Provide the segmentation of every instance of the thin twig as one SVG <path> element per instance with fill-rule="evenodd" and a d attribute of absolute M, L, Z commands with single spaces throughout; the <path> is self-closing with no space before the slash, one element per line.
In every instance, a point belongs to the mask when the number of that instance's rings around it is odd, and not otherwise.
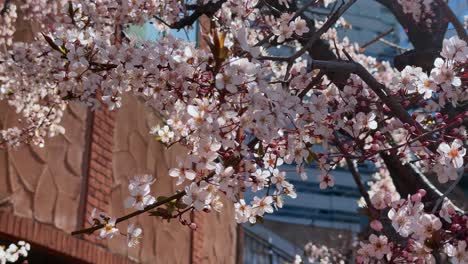
<path fill-rule="evenodd" d="M 379 39 L 379 41 L 389 46 L 397 49 L 403 51 L 407 51 L 411 50 L 409 48 L 405 48 L 396 44 L 385 39 Z"/>
<path fill-rule="evenodd" d="M 380 39 L 388 35 L 394 31 L 394 28 L 392 28 L 384 32 L 379 34 L 371 40 L 366 43 L 360 47 L 360 51 L 363 52 L 366 48 L 375 43 Z"/>
<path fill-rule="evenodd" d="M 345 156 L 345 160 L 356 184 L 367 205 L 369 209 L 373 210 L 374 209 L 371 202 L 369 195 L 362 181 L 362 177 L 361 176 L 357 170 L 354 162 L 350 159 L 346 157 Z M 341 153 L 345 154 L 347 151 L 342 144 L 339 139 L 338 133 L 334 132 L 335 139 L 334 141 Z"/>
<path fill-rule="evenodd" d="M 118 218 L 116 220 L 116 224 L 122 222 L 131 218 L 139 215 L 156 208 L 162 205 L 170 202 L 170 201 L 179 199 L 187 193 L 183 191 L 178 193 L 177 193 L 163 200 L 157 202 L 153 204 L 146 206 L 143 210 L 139 210 Z M 104 224 L 100 224 L 92 227 L 72 232 L 71 235 L 87 234 L 91 234 L 95 231 L 99 230 L 105 226 Z"/>

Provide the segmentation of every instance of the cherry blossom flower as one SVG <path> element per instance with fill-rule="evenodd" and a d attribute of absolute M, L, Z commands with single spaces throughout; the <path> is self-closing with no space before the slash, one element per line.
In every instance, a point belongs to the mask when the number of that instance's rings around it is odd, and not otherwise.
<path fill-rule="evenodd" d="M 369 244 L 368 244 L 361 242 L 360 246 L 357 252 L 358 256 L 356 260 L 357 260 L 357 263 L 364 264 L 370 263 L 370 260 L 373 256 L 373 251 L 372 253 L 373 247 Z"/>
<path fill-rule="evenodd" d="M 113 237 L 117 234 L 119 234 L 119 230 L 115 227 L 116 222 L 116 218 L 113 217 L 108 220 L 108 221 L 105 225 L 100 231 L 100 237 L 104 239 Z"/>
<path fill-rule="evenodd" d="M 466 221 L 453 206 L 445 202 L 439 212 L 429 215 L 422 202 L 423 190 L 402 200 L 390 176 L 390 169 L 378 153 L 399 156 L 394 159 L 425 173 L 436 172 L 439 182 L 457 179 L 457 169 L 463 168 L 465 130 L 453 114 L 445 114 L 448 104 L 455 108 L 464 104 L 468 97 L 462 83 L 467 56 L 466 42 L 455 36 L 445 41 L 429 75 L 422 68 L 407 65 L 400 73 L 389 63 L 364 55 L 356 43 L 337 35 L 337 26 L 349 26 L 342 18 L 319 38 L 337 51 L 345 50 L 356 64 L 369 72 L 368 79 L 353 73 L 339 84 L 328 74 L 319 78 L 318 64 L 312 67 L 306 52 L 290 63 L 283 58 L 271 59 L 276 47 L 285 47 L 296 55 L 302 52 L 313 23 L 320 29 L 327 21 L 317 16 L 314 21 L 293 12 L 290 0 L 282 0 L 280 8 L 287 7 L 279 16 L 265 15 L 268 8 L 255 1 L 236 1 L 202 0 L 200 4 L 219 4 L 219 10 L 209 14 L 214 26 L 206 33 L 209 50 L 167 34 L 156 41 L 148 41 L 130 36 L 120 39 L 121 32 L 115 31 L 115 25 L 140 25 L 156 17 L 170 24 L 177 23 L 190 12 L 183 1 L 125 1 L 125 7 L 114 1 L 58 1 L 22 1 L 22 5 L 13 4 L 0 17 L 0 46 L 6 46 L 0 53 L 0 99 L 16 110 L 22 121 L 17 127 L 5 127 L 0 130 L 0 144 L 13 148 L 27 142 L 44 147 L 47 138 L 66 133 L 61 121 L 71 100 L 95 110 L 104 107 L 116 112 L 122 106 L 122 96 L 136 96 L 165 123 L 151 129 L 151 133 L 168 146 L 177 141 L 187 148 L 187 157 L 168 173 L 180 184 L 187 182 L 182 202 L 200 211 L 222 210 L 221 193 L 235 204 L 237 221 L 254 223 L 264 215 L 282 207 L 287 200 L 298 195 L 278 167 L 285 163 L 294 165 L 301 177 L 305 176 L 304 161 L 318 163 L 321 170 L 320 187 L 327 188 L 334 185 L 332 170 L 344 165 L 347 156 L 360 160 L 372 160 L 377 171 L 372 177 L 369 192 L 372 212 L 384 217 L 387 210 L 394 229 L 403 239 L 404 244 L 388 243 L 387 237 L 373 237 L 358 250 L 360 263 L 395 256 L 395 262 L 431 261 L 431 255 L 439 253 L 443 243 L 463 247 L 461 235 L 466 229 Z M 403 12 L 420 27 L 431 27 L 437 6 L 433 0 L 421 1 L 396 0 Z M 150 192 L 153 176 L 141 176 L 130 181 L 128 205 L 140 210 L 155 201 Z M 27 43 L 13 42 L 17 12 L 22 14 L 22 19 L 46 26 L 48 34 Z M 106 224 L 112 231 L 100 230 L 107 237 L 113 236 L 115 226 L 107 215 L 93 211 L 89 221 L 91 225 Z M 266 196 L 257 197 L 248 205 L 240 198 L 246 187 Z M 429 250 L 422 241 L 436 233 L 443 239 Z M 426 131 L 435 135 L 428 140 L 415 141 L 417 136 Z M 370 224 L 376 231 L 381 229 L 379 222 L 387 219 L 379 219 Z M 167 31 L 167 26 L 157 21 L 153 24 L 161 31 Z M 342 142 L 344 151 L 329 143 L 336 140 Z M 441 142 L 450 138 L 460 138 L 449 145 Z M 438 228 L 440 219 L 453 224 Z M 414 124 L 407 125 L 408 119 L 407 114 L 414 116 Z M 431 152 L 438 143 L 438 158 Z M 323 247 L 314 247 L 317 252 L 326 252 Z M 69 15 L 70 3 L 76 11 Z M 312 152 L 320 145 L 321 149 L 317 154 Z M 378 92 L 372 84 L 380 83 Z M 324 0 L 325 6 L 335 1 Z M 188 227 L 196 229 L 195 222 Z"/>
<path fill-rule="evenodd" d="M 433 93 L 437 90 L 437 85 L 435 81 L 430 76 L 426 76 L 428 75 L 424 73 L 419 76 L 419 78 L 417 82 L 417 90 L 419 94 L 423 94 L 423 99 L 427 99 L 431 98 Z"/>
<path fill-rule="evenodd" d="M 129 189 L 139 188 L 142 189 L 149 189 L 151 184 L 152 185 L 155 181 L 155 180 L 153 176 L 148 174 L 143 174 L 145 175 L 138 175 L 134 176 L 134 178 L 129 180 Z"/>
<path fill-rule="evenodd" d="M 383 227 L 382 223 L 378 220 L 374 220 L 372 221 L 371 221 L 370 225 L 373 230 L 380 232 L 383 228 Z"/>
<path fill-rule="evenodd" d="M 90 216 L 89 216 L 87 220 L 89 224 L 93 225 L 100 224 L 100 223 L 105 221 L 109 218 L 106 213 L 102 212 L 98 212 L 96 208 L 93 208 L 93 209 Z"/>
<path fill-rule="evenodd" d="M 244 199 L 240 199 L 239 202 L 234 204 L 235 210 L 235 218 L 238 224 L 239 223 L 244 223 L 248 221 L 251 215 L 251 210 L 252 210 L 250 206 L 246 204 Z"/>
<path fill-rule="evenodd" d="M 25 242 L 26 241 L 18 241 L 17 245 L 15 244 L 10 244 L 5 250 L 5 246 L 0 245 L 0 263 L 4 264 L 5 263 L 14 263 L 18 261 L 20 257 L 27 257 L 28 255 L 28 251 L 30 251 L 30 244 Z"/>
<path fill-rule="evenodd" d="M 182 199 L 183 202 L 188 205 L 193 205 L 196 210 L 200 211 L 207 207 L 210 203 L 212 198 L 212 195 L 204 188 L 200 186 L 193 182 L 188 186 L 185 187 L 186 195 L 183 196 Z"/>
<path fill-rule="evenodd" d="M 448 39 L 444 39 L 443 43 L 443 47 L 441 53 L 442 56 L 447 59 L 453 60 L 460 63 L 465 62 L 468 58 L 468 47 L 466 42 L 462 40 L 456 35 Z"/>
<path fill-rule="evenodd" d="M 327 189 L 329 187 L 333 187 L 334 185 L 334 179 L 332 175 L 326 174 L 322 174 L 319 176 L 320 184 L 320 189 Z"/>
<path fill-rule="evenodd" d="M 369 238 L 369 240 L 371 247 L 372 256 L 374 256 L 378 259 L 382 259 L 384 256 L 390 252 L 390 247 L 388 244 L 388 239 L 387 237 L 383 235 L 377 236 L 373 234 L 371 234 Z"/>
<path fill-rule="evenodd" d="M 302 264 L 303 262 L 302 263 L 302 258 L 301 256 L 296 254 L 294 259 L 293 264 Z"/>
<path fill-rule="evenodd" d="M 449 181 L 450 180 L 455 181 L 453 180 L 457 180 L 458 176 L 458 173 L 456 168 L 450 163 L 446 164 L 441 164 L 439 163 L 434 166 L 433 170 L 436 172 L 437 178 L 440 183 L 445 183 Z"/>
<path fill-rule="evenodd" d="M 448 244 L 445 250 L 448 256 L 451 257 L 451 262 L 454 264 L 461 264 L 468 263 L 468 254 L 467 245 L 466 241 L 460 240 L 462 241 L 457 241 L 457 246 L 453 246 L 452 244 Z"/>
<path fill-rule="evenodd" d="M 105 95 L 101 97 L 103 102 L 108 105 L 108 109 L 111 111 L 115 109 L 115 108 L 119 108 L 122 106 L 121 97 L 117 97 L 110 95 Z"/>
<path fill-rule="evenodd" d="M 174 132 L 170 130 L 171 129 L 167 126 L 164 126 L 163 128 L 158 131 L 158 139 L 162 141 L 160 142 L 166 143 L 170 142 L 174 137 Z"/>
<path fill-rule="evenodd" d="M 271 183 L 276 185 L 276 188 L 281 191 L 287 182 L 285 180 L 286 172 L 282 171 L 277 170 L 279 169 L 274 169 L 272 175 L 271 179 Z"/>
<path fill-rule="evenodd" d="M 433 251 L 425 245 L 424 244 L 424 243 L 418 241 L 414 241 L 412 244 L 412 251 L 411 251 L 415 258 L 420 262 L 428 264 L 435 264 L 436 262 L 435 258 L 434 257 L 431 252 Z"/>
<path fill-rule="evenodd" d="M 424 240 L 427 238 L 431 238 L 434 233 L 442 227 L 442 224 L 439 218 L 434 215 L 430 214 L 422 214 L 412 228 L 413 228 L 415 234 L 418 238 L 420 240 Z"/>
<path fill-rule="evenodd" d="M 142 229 L 140 228 L 135 227 L 135 225 L 133 224 L 129 224 L 127 230 L 127 243 L 128 247 L 134 247 L 140 243 L 141 236 L 142 232 Z"/>
<path fill-rule="evenodd" d="M 435 68 L 431 71 L 431 76 L 437 84 L 440 84 L 444 86 L 442 87 L 447 87 L 447 85 L 452 85 L 457 87 L 461 85 L 461 78 L 457 77 L 455 73 L 452 65 L 447 63 L 442 59 L 441 58 L 437 58 L 434 63 Z"/>
<path fill-rule="evenodd" d="M 169 176 L 178 178 L 177 185 L 179 185 L 187 179 L 188 180 L 194 180 L 196 177 L 196 173 L 192 168 L 192 161 L 188 158 L 182 163 L 180 162 L 178 168 L 171 168 L 169 171 Z"/>
<path fill-rule="evenodd" d="M 466 150 L 463 146 L 463 142 L 459 139 L 455 139 L 452 143 L 453 144 L 449 145 L 446 143 L 441 143 L 438 148 L 437 150 L 440 155 L 440 162 L 443 164 L 451 163 L 455 168 L 461 168 L 463 165 L 463 158 L 466 154 Z"/>
<path fill-rule="evenodd" d="M 245 181 L 246 188 L 247 187 L 251 187 L 252 191 L 255 192 L 263 189 L 266 184 L 268 179 L 270 175 L 270 172 L 265 170 L 257 169 L 251 176 L 249 180 Z"/>
<path fill-rule="evenodd" d="M 455 215 L 456 212 L 453 204 L 449 199 L 445 198 L 444 199 L 441 209 L 439 212 L 439 216 L 449 223 L 452 223 L 452 221 L 451 217 Z"/>
<path fill-rule="evenodd" d="M 377 127 L 377 122 L 375 121 L 376 115 L 372 112 L 371 112 L 367 114 L 360 112 L 356 115 L 356 122 L 354 126 L 354 130 L 357 131 L 361 130 L 362 129 L 376 129 Z"/>
<path fill-rule="evenodd" d="M 263 198 L 258 198 L 260 197 L 255 196 L 253 201 L 252 208 L 253 212 L 257 215 L 259 216 L 263 216 L 266 213 L 273 213 L 273 206 L 272 208 L 273 199 L 271 196 L 267 196 Z"/>
<path fill-rule="evenodd" d="M 283 184 L 284 187 L 283 192 L 288 196 L 293 199 L 297 198 L 297 194 L 292 183 L 287 182 Z"/>
<path fill-rule="evenodd" d="M 145 186 L 139 187 L 130 187 L 133 185 L 129 185 L 130 196 L 124 201 L 125 208 L 134 208 L 137 210 L 142 210 L 147 206 L 152 204 L 156 202 L 156 199 L 151 195 L 150 194 L 150 188 Z"/>
<path fill-rule="evenodd" d="M 413 232 L 411 224 L 411 216 L 408 211 L 407 207 L 403 207 L 397 210 L 393 208 L 389 210 L 388 215 L 389 218 L 392 222 L 392 226 L 401 236 L 406 237 L 407 237 Z"/>
<path fill-rule="evenodd" d="M 294 31 L 297 35 L 301 36 L 305 33 L 309 32 L 309 28 L 308 28 L 305 20 L 298 16 L 293 22 L 294 27 Z"/>

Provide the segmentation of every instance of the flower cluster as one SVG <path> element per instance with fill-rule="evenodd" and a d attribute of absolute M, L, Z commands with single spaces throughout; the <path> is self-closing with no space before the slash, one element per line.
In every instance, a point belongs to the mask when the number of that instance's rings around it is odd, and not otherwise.
<path fill-rule="evenodd" d="M 394 231 L 398 234 L 399 238 L 390 240 L 386 234 L 380 221 L 384 221 L 385 216 L 378 220 L 374 220 L 373 228 L 377 234 L 372 234 L 369 236 L 368 243 L 361 242 L 358 252 L 358 263 L 369 263 L 373 260 L 384 260 L 398 262 L 425 263 L 435 263 L 435 259 L 434 254 L 444 253 L 450 257 L 453 263 L 466 263 L 468 260 L 466 248 L 466 243 L 468 227 L 468 218 L 464 215 L 457 212 L 453 204 L 446 198 L 437 214 L 426 211 L 425 206 L 421 201 L 427 193 L 422 190 L 417 193 L 408 197 L 407 199 L 402 199 L 392 202 L 390 205 L 379 209 L 387 212 L 386 219 L 391 220 L 391 225 Z"/>
<path fill-rule="evenodd" d="M 203 30 L 205 47 L 167 35 L 155 41 L 127 38 L 121 32 L 126 25 L 137 24 L 156 18 L 154 25 L 161 30 L 190 26 L 191 16 L 201 11 L 187 10 L 189 5 L 177 0 L 127 1 L 123 4 L 109 0 L 85 1 L 26 1 L 18 7 L 25 13 L 24 19 L 37 21 L 44 31 L 30 43 L 11 43 L 15 5 L 9 6 L 7 15 L 0 16 L 5 34 L 0 36 L 1 41 L 12 44 L 10 48 L 0 51 L 0 100 L 6 101 L 22 118 L 18 125 L 0 130 L 0 144 L 14 146 L 25 142 L 43 146 L 46 138 L 67 132 L 60 124 L 65 109 L 70 101 L 78 102 L 94 109 L 105 107 L 113 111 L 123 107 L 122 96 L 136 96 L 160 117 L 160 123 L 150 131 L 167 148 L 177 143 L 187 148 L 187 153 L 169 173 L 181 186 L 175 199 L 151 196 L 150 186 L 154 181 L 151 176 L 137 177 L 128 184 L 130 195 L 124 206 L 142 212 L 152 209 L 151 214 L 167 219 L 178 218 L 181 223 L 196 229 L 195 224 L 183 218 L 183 214 L 194 210 L 208 212 L 223 209 L 222 194 L 236 206 L 236 221 L 254 223 L 283 206 L 284 200 L 297 197 L 294 188 L 281 167 L 282 163 L 294 165 L 302 178 L 306 178 L 305 167 L 312 162 L 320 169 L 320 188 L 334 188 L 333 170 L 345 164 L 352 166 L 367 160 L 375 163 L 379 171 L 369 194 L 367 206 L 380 211 L 392 208 L 396 216 L 411 213 L 411 222 L 420 222 L 438 232 L 442 232 L 435 216 L 421 211 L 419 203 L 401 200 L 381 155 L 386 155 L 428 174 L 435 172 L 441 182 L 456 179 L 457 170 L 462 170 L 465 157 L 466 129 L 463 124 L 467 113 L 447 114 L 447 110 L 466 103 L 468 95 L 461 77 L 465 73 L 468 54 L 467 43 L 456 36 L 444 41 L 441 53 L 430 73 L 410 65 L 400 72 L 386 62 L 364 55 L 357 44 L 338 37 L 336 27 L 329 28 L 321 37 L 323 44 L 329 43 L 339 61 L 309 63 L 306 48 L 317 38 L 309 36 L 315 31 L 310 26 L 327 27 L 330 23 L 308 19 L 303 13 L 286 11 L 276 16 L 276 8 L 253 1 L 220 0 L 216 1 L 195 1 L 200 10 L 208 10 L 211 17 L 210 30 Z M 109 238 L 118 234 L 118 219 L 94 212 L 90 221 L 93 226 L 100 225 L 100 237 Z M 402 1 L 404 11 L 413 14 L 417 22 L 430 17 L 430 2 Z M 373 248 L 372 257 L 382 257 L 395 248 L 379 233 L 364 248 Z M 407 246 L 421 249 L 421 239 L 433 239 L 433 232 L 404 227 L 400 230 L 414 241 Z M 335 67 L 361 69 L 354 74 L 325 74 L 324 70 Z M 273 47 L 285 48 L 292 53 L 289 57 L 272 57 Z M 142 231 L 132 226 L 127 233 L 138 238 Z M 241 199 L 246 191 L 253 192 L 253 200 Z M 450 249 L 453 255 L 461 249 L 455 241 Z M 282 0 L 282 6 L 287 8 L 291 2 Z M 451 215 L 451 210 L 447 207 L 442 215 Z M 424 15 L 416 9 L 424 5 Z M 342 61 L 344 52 L 350 61 Z M 128 243 L 134 245 L 137 241 L 130 239 Z"/>
<path fill-rule="evenodd" d="M 402 8 L 404 13 L 411 15 L 414 20 L 419 23 L 424 23 L 428 25 L 432 25 L 432 18 L 434 14 L 433 8 L 434 2 L 433 0 L 398 0 L 398 4 L 400 4 Z"/>
<path fill-rule="evenodd" d="M 324 245 L 317 245 L 313 243 L 310 242 L 304 246 L 304 254 L 307 258 L 310 263 L 331 263 L 344 264 L 346 259 L 345 258 L 340 252 L 333 248 L 330 248 Z"/>
<path fill-rule="evenodd" d="M 124 204 L 126 208 L 133 208 L 137 210 L 143 210 L 147 206 L 155 203 L 156 199 L 150 195 L 150 187 L 155 181 L 151 175 L 144 175 L 140 176 L 136 176 L 130 180 L 128 187 L 130 195 L 125 201 Z"/>
<path fill-rule="evenodd" d="M 5 263 L 14 263 L 18 261 L 20 257 L 24 258 L 28 256 L 28 252 L 30 249 L 30 244 L 25 242 L 26 241 L 20 241 L 16 244 L 10 244 L 7 248 L 3 246 L 0 246 L 0 263 L 4 264 Z"/>
<path fill-rule="evenodd" d="M 148 206 L 154 204 L 157 200 L 150 194 L 151 190 L 150 187 L 155 181 L 152 175 L 138 175 L 129 180 L 129 184 L 128 187 L 130 195 L 124 202 L 124 206 L 127 208 L 133 208 L 137 210 L 143 210 Z M 103 239 L 109 239 L 121 233 L 116 226 L 118 220 L 114 217 L 110 217 L 104 212 L 98 212 L 95 208 L 88 219 L 88 221 L 92 226 L 103 225 L 104 227 L 100 229 L 99 237 Z M 142 232 L 141 228 L 137 227 L 133 224 L 129 224 L 126 232 L 128 247 L 133 247 L 139 244 Z"/>

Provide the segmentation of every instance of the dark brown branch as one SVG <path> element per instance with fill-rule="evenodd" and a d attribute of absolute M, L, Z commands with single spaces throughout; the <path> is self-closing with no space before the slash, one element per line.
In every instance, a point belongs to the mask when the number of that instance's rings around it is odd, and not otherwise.
<path fill-rule="evenodd" d="M 436 2 L 445 14 L 450 22 L 452 23 L 459 37 L 466 42 L 468 42 L 468 36 L 466 31 L 463 25 L 458 19 L 457 17 L 452 10 L 444 0 L 436 0 Z"/>
<path fill-rule="evenodd" d="M 184 17 L 178 21 L 169 26 L 170 28 L 175 29 L 180 29 L 184 27 L 192 25 L 197 19 L 203 15 L 205 15 L 209 16 L 213 14 L 221 8 L 222 4 L 226 2 L 228 0 L 221 0 L 217 2 L 204 5 L 200 5 L 196 7 L 194 6 L 190 7 L 195 11 L 193 13 L 189 15 Z"/>
<path fill-rule="evenodd" d="M 394 184 L 400 195 L 404 198 L 417 192 L 418 189 L 423 189 L 427 192 L 423 200 L 424 203 L 427 204 L 428 208 L 434 206 L 439 199 L 444 195 L 415 165 L 410 163 L 404 164 L 400 161 L 396 152 L 391 153 L 381 153 L 381 156 L 389 172 Z M 456 211 L 462 212 L 463 210 L 456 206 Z M 452 201 L 454 205 L 456 204 Z"/>
<path fill-rule="evenodd" d="M 8 10 L 11 3 L 11 0 L 5 0 L 3 6 L 3 7 L 0 11 L 0 15 L 4 15 Z"/>
<path fill-rule="evenodd" d="M 368 191 L 367 190 L 362 181 L 362 177 L 361 176 L 357 170 L 355 164 L 350 158 L 346 157 L 347 150 L 344 148 L 339 138 L 339 134 L 335 132 L 334 134 L 335 138 L 334 142 L 336 145 L 339 151 L 344 155 L 345 155 L 345 160 L 356 184 L 358 188 L 359 191 L 363 197 L 366 203 L 368 208 L 372 210 L 374 209 L 371 202 Z"/>
<path fill-rule="evenodd" d="M 378 2 L 388 8 L 392 12 L 407 34 L 409 39 L 415 48 L 415 49 L 420 51 L 430 49 L 440 49 L 449 23 L 446 20 L 444 12 L 437 7 L 432 8 L 434 15 L 432 18 L 433 22 L 429 27 L 424 23 L 417 23 L 414 19 L 411 14 L 405 14 L 402 7 L 396 0 L 375 0 Z"/>
<path fill-rule="evenodd" d="M 400 119 L 403 123 L 407 123 L 413 126 L 418 130 L 422 132 L 424 130 L 408 113 L 403 107 L 403 106 L 396 101 L 394 97 L 389 94 L 387 89 L 384 85 L 380 83 L 360 64 L 355 62 L 341 61 L 326 61 L 312 60 L 312 67 L 330 72 L 336 72 L 353 73 L 357 75 L 368 85 L 370 89 L 374 91 L 377 95 L 390 109 L 395 116 Z"/>

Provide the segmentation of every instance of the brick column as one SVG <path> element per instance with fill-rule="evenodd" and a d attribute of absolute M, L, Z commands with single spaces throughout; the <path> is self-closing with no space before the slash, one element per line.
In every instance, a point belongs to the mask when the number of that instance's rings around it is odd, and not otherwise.
<path fill-rule="evenodd" d="M 191 264 L 203 264 L 207 262 L 203 260 L 204 246 L 204 217 L 206 217 L 206 213 L 200 212 L 194 212 L 192 215 L 192 220 L 197 226 L 196 230 L 191 230 Z M 197 32 L 198 36 L 198 42 L 199 48 L 208 50 L 208 45 L 205 39 L 209 38 L 207 34 L 210 30 L 210 19 L 206 16 L 200 16 L 198 28 L 199 32 Z"/>
<path fill-rule="evenodd" d="M 84 227 L 89 227 L 87 220 L 94 208 L 103 212 L 109 212 L 111 199 L 111 187 L 113 183 L 112 172 L 112 161 L 113 135 L 115 120 L 115 112 L 111 112 L 103 107 L 99 110 L 91 113 L 89 142 L 89 160 L 87 168 L 87 177 L 84 195 Z M 99 240 L 94 236 L 84 235 L 85 239 L 96 243 L 105 244 L 105 241 Z"/>
<path fill-rule="evenodd" d="M 194 212 L 192 215 L 192 220 L 197 226 L 196 230 L 192 230 L 191 233 L 191 264 L 204 264 L 203 258 L 204 244 L 204 235 L 203 231 L 204 225 L 204 217 L 203 212 Z"/>

